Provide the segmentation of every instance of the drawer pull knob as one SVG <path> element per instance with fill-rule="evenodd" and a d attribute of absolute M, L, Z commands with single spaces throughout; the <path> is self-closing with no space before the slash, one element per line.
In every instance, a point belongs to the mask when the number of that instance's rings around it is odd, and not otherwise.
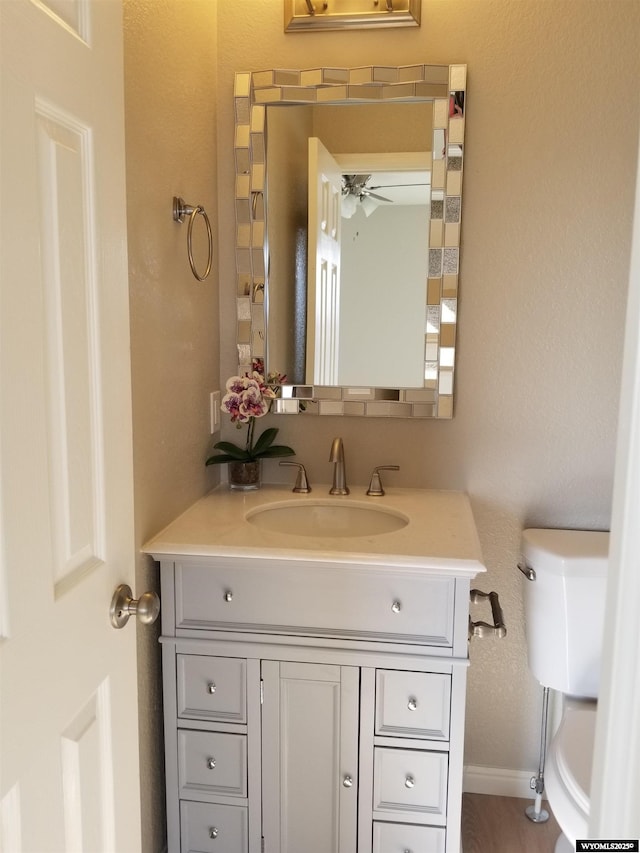
<path fill-rule="evenodd" d="M 410 697 L 407 706 L 409 710 L 414 711 L 417 709 L 418 705 L 417 699 L 414 697 Z"/>
<path fill-rule="evenodd" d="M 349 775 L 345 775 L 343 781 L 343 786 L 349 788 L 353 786 L 353 778 Z"/>
<path fill-rule="evenodd" d="M 398 613 L 402 610 L 402 605 L 400 601 L 398 600 L 394 600 L 392 604 L 391 608 L 394 613 Z"/>
<path fill-rule="evenodd" d="M 415 784 L 415 780 L 413 776 L 411 775 L 407 775 L 405 779 L 405 787 L 409 788 L 413 788 Z"/>
<path fill-rule="evenodd" d="M 216 762 L 215 758 L 211 757 L 210 756 L 207 760 L 207 765 L 208 769 L 213 770 L 216 766 Z"/>
<path fill-rule="evenodd" d="M 215 839 L 218 837 L 219 831 L 217 827 L 210 827 L 209 830 L 209 836 L 211 839 Z"/>
<path fill-rule="evenodd" d="M 227 590 L 224 594 L 224 600 L 227 602 L 231 602 L 233 598 L 233 593 L 231 590 Z"/>
<path fill-rule="evenodd" d="M 213 682 L 209 682 L 207 686 L 207 690 L 209 694 L 214 694 L 216 691 L 216 684 Z"/>

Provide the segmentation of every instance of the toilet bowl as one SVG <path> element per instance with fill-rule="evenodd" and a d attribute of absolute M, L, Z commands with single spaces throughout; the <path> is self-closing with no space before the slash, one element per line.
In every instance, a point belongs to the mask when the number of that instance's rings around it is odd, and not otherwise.
<path fill-rule="evenodd" d="M 609 538 L 607 532 L 529 529 L 522 533 L 522 551 L 527 570 L 524 589 L 525 621 L 529 667 L 540 683 L 562 694 L 562 714 L 560 723 L 547 748 L 545 772 L 545 789 L 551 809 L 562 831 L 554 853 L 574 853 L 576 840 L 588 838 L 590 787 L 603 632 Z"/>
<path fill-rule="evenodd" d="M 545 776 L 545 789 L 555 817 L 563 832 L 561 838 L 565 839 L 565 845 L 556 844 L 556 853 L 561 853 L 565 850 L 575 851 L 575 840 L 589 838 L 588 828 L 591 776 L 597 705 L 596 701 L 564 697 L 562 720 L 548 748 Z"/>

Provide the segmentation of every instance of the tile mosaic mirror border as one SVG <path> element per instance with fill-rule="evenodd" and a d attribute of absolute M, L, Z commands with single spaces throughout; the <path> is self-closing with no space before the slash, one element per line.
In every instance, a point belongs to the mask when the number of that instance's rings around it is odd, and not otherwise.
<path fill-rule="evenodd" d="M 234 92 L 235 122 L 235 179 L 237 347 L 239 373 L 248 372 L 255 361 L 265 359 L 267 326 L 265 290 L 267 282 L 265 185 L 266 181 L 266 106 L 280 104 L 375 103 L 421 100 L 433 103 L 433 149 L 428 250 L 428 276 L 425 285 L 424 344 L 424 388 L 359 388 L 284 385 L 274 407 L 275 412 L 379 417 L 452 418 L 453 404 L 458 295 L 462 184 L 466 103 L 466 65 L 414 65 L 401 67 L 371 66 L 349 69 L 274 70 L 236 73 Z"/>

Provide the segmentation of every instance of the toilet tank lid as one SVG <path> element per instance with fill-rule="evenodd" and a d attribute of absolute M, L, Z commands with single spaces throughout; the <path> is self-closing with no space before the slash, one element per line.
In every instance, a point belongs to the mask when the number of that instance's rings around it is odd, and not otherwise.
<path fill-rule="evenodd" d="M 535 570 L 568 576 L 586 575 L 591 576 L 606 575 L 607 569 L 609 545 L 609 533 L 604 531 L 530 528 L 523 531 L 522 538 L 522 551 L 527 565 Z"/>

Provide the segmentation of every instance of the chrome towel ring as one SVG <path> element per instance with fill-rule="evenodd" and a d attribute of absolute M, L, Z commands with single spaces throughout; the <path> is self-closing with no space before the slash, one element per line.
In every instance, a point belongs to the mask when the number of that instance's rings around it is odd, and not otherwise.
<path fill-rule="evenodd" d="M 195 207 L 184 202 L 183 198 L 173 196 L 173 217 L 174 221 L 183 223 L 185 216 L 189 216 L 189 220 L 187 232 L 187 246 L 189 263 L 194 277 L 199 281 L 204 281 L 209 275 L 211 270 L 213 258 L 213 241 L 211 225 L 205 209 L 199 205 Z M 192 245 L 192 235 L 194 220 L 199 213 L 203 217 L 207 229 L 208 241 L 208 258 L 206 268 L 203 275 L 199 274 L 196 268 L 193 256 Z"/>

